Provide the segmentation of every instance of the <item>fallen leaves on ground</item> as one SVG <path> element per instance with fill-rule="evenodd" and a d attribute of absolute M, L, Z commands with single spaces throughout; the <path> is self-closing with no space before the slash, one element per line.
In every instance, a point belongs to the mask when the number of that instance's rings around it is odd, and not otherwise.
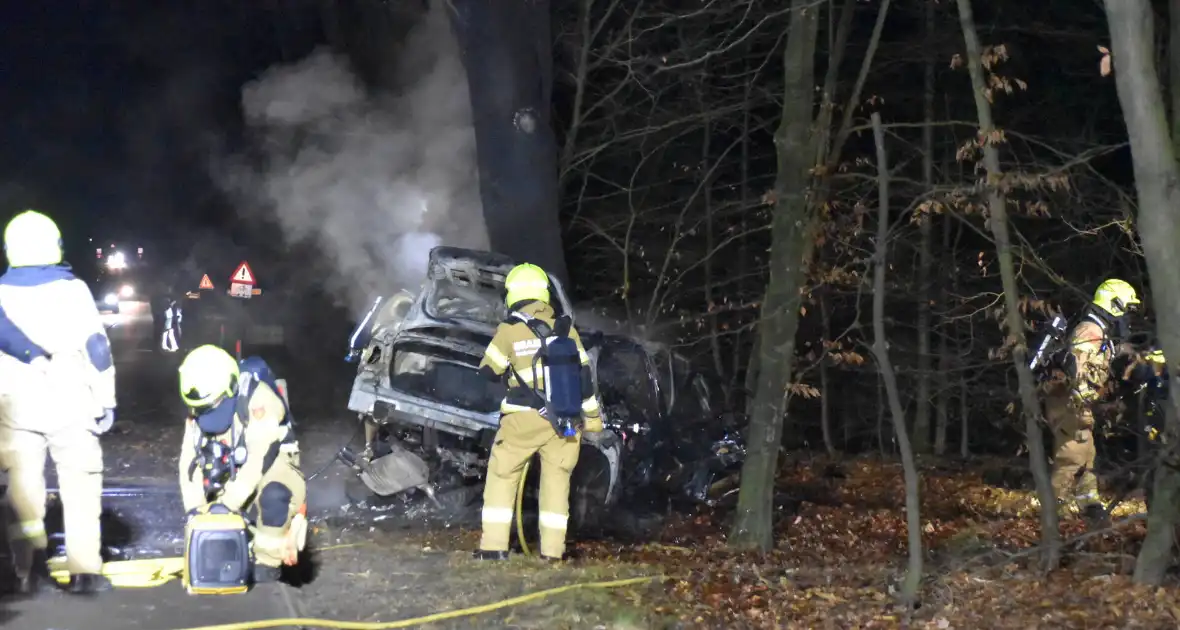
<path fill-rule="evenodd" d="M 583 561 L 611 564 L 642 564 L 671 577 L 651 607 L 654 614 L 688 627 L 765 628 L 885 628 L 904 627 L 953 628 L 1079 628 L 1176 627 L 1180 620 L 1180 599 L 1173 588 L 1154 590 L 1132 585 L 1127 574 L 1144 535 L 1144 522 L 1137 521 L 1069 545 L 1064 568 L 1043 579 L 1030 552 L 1039 542 L 1038 505 L 1031 492 L 991 486 L 984 482 L 984 469 L 922 467 L 922 526 L 928 566 L 919 607 L 908 616 L 893 597 L 901 581 L 907 547 L 902 472 L 898 464 L 871 459 L 848 461 L 838 466 L 817 462 L 789 464 L 778 481 L 779 492 L 791 498 L 777 514 L 775 550 L 765 555 L 737 552 L 726 547 L 727 516 L 715 510 L 671 518 L 657 540 L 630 545 L 599 541 L 577 543 Z M 1086 531 L 1085 523 L 1075 518 L 1061 522 L 1062 537 L 1069 539 Z M 1142 502 L 1123 504 L 1117 518 L 1142 507 Z"/>
<path fill-rule="evenodd" d="M 707 509 L 670 516 L 658 537 L 631 544 L 608 540 L 583 540 L 571 545 L 579 559 L 558 567 L 525 558 L 490 564 L 471 561 L 470 551 L 478 546 L 479 531 L 452 527 L 397 538 L 423 557 L 443 553 L 451 568 L 431 570 L 445 576 L 437 587 L 443 595 L 463 593 L 466 601 L 483 601 L 571 582 L 645 575 L 667 575 L 665 582 L 610 591 L 578 591 L 542 604 L 527 606 L 492 622 L 521 627 L 583 627 L 593 617 L 602 628 L 927 628 L 945 630 L 976 628 L 1180 628 L 1180 598 L 1174 585 L 1157 590 L 1132 584 L 1128 574 L 1146 529 L 1143 520 L 1127 522 L 1108 532 L 1086 537 L 1068 544 L 1063 568 L 1046 577 L 1038 570 L 1039 506 L 1031 491 L 998 485 L 1020 463 L 987 460 L 967 466 L 930 462 L 922 466 L 922 533 L 926 554 L 926 571 L 917 608 L 904 610 L 897 601 L 907 551 L 902 470 L 896 463 L 870 458 L 831 462 L 808 459 L 789 460 L 779 477 L 774 549 L 765 556 L 727 548 L 728 513 Z M 1084 521 L 1065 518 L 1059 528 L 1067 541 L 1087 532 Z M 1124 501 L 1115 511 L 1116 522 L 1143 510 L 1142 499 Z M 550 607 L 562 611 L 562 623 L 555 625 Z M 632 614 L 647 614 L 641 624 Z"/>

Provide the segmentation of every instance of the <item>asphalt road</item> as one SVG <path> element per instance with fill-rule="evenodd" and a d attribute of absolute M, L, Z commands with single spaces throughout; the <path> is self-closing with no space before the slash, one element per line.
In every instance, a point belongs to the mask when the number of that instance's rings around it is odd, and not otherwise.
<path fill-rule="evenodd" d="M 335 331 L 325 326 L 313 331 L 307 345 L 285 348 L 245 348 L 245 353 L 262 355 L 288 384 L 304 473 L 308 478 L 309 516 L 313 524 L 309 553 L 286 584 L 265 584 L 246 594 L 229 596 L 188 596 L 177 580 L 155 588 L 116 590 L 91 599 L 50 592 L 32 600 L 0 600 L 0 627 L 24 630 L 177 630 L 256 620 L 312 616 L 353 620 L 402 619 L 520 594 L 520 584 L 494 578 L 468 580 L 468 568 L 456 572 L 453 563 L 469 563 L 474 538 L 460 526 L 478 522 L 478 506 L 465 506 L 435 514 L 426 502 L 405 503 L 402 498 L 351 503 L 359 484 L 351 471 L 333 460 L 336 452 L 347 443 L 360 447 L 358 425 L 345 406 L 354 368 L 343 363 L 334 342 Z M 125 303 L 121 313 L 105 316 L 115 356 L 119 405 L 115 427 L 102 438 L 105 462 L 103 537 L 108 560 L 179 556 L 181 552 L 181 508 L 177 483 L 177 462 L 182 446 L 184 410 L 177 392 L 176 368 L 183 355 L 160 352 L 146 304 Z M 441 628 L 521 627 L 506 620 L 482 616 L 444 623 Z M 54 543 L 61 544 L 60 509 L 51 493 L 48 526 Z M 57 485 L 51 464 L 46 471 L 50 488 Z M 473 592 L 474 584 L 484 590 L 493 583 L 495 593 Z"/>
<path fill-rule="evenodd" d="M 175 475 L 183 416 L 176 390 L 175 369 L 181 355 L 159 352 L 157 339 L 153 339 L 151 316 L 145 303 L 125 302 L 119 314 L 104 315 L 114 351 L 118 381 L 119 413 L 115 429 L 103 439 L 106 466 L 103 527 L 105 548 L 110 559 L 179 555 L 181 510 Z M 187 596 L 178 581 L 147 589 L 120 589 L 91 599 L 50 592 L 33 600 L 0 601 L 0 626 L 24 630 L 164 630 L 296 615 L 291 594 L 284 585 L 264 585 L 243 596 Z M 52 498 L 48 521 L 55 542 L 60 542 L 60 520 Z M 47 471 L 51 487 L 56 485 L 51 465 Z"/>

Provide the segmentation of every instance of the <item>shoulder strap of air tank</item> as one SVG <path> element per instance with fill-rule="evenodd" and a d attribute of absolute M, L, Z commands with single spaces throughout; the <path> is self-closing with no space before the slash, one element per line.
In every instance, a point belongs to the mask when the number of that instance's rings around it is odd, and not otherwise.
<path fill-rule="evenodd" d="M 512 311 L 510 315 L 526 325 L 533 334 L 538 338 L 544 340 L 552 334 L 552 329 L 547 323 L 540 319 L 519 311 Z"/>
<path fill-rule="evenodd" d="M 235 412 L 239 420 L 244 428 L 249 422 L 250 417 L 249 408 L 249 403 L 251 398 L 257 387 L 258 382 L 255 374 L 249 371 L 240 373 L 238 384 L 238 392 L 235 402 Z"/>

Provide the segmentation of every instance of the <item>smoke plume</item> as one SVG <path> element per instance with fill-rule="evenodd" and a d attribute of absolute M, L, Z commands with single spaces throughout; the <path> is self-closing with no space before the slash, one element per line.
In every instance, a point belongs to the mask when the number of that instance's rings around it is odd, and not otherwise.
<path fill-rule="evenodd" d="M 330 262 L 331 277 L 324 280 L 329 290 L 353 312 L 366 306 L 375 294 L 388 295 L 401 288 L 416 289 L 423 281 L 429 249 L 439 244 L 486 249 L 487 239 L 478 192 L 474 137 L 465 71 L 442 3 L 430 3 L 435 7 L 415 26 L 401 50 L 394 73 L 401 88 L 394 94 L 371 94 L 350 69 L 346 59 L 322 48 L 297 63 L 273 67 L 241 90 L 244 115 L 255 144 L 253 155 L 219 167 L 220 181 L 246 206 L 267 208 L 283 229 L 287 242 L 314 242 Z"/>

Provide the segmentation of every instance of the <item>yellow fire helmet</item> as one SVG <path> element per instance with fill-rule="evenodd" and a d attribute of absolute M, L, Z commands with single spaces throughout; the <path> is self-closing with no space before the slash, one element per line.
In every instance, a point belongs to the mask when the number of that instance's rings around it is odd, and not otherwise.
<path fill-rule="evenodd" d="M 1112 278 L 1106 280 L 1097 287 L 1093 298 L 1092 303 L 1114 317 L 1120 317 L 1126 314 L 1130 306 L 1141 304 L 1136 291 L 1132 285 L 1121 279 Z"/>
<path fill-rule="evenodd" d="M 24 267 L 50 265 L 56 265 L 62 263 L 62 235 L 56 223 L 46 215 L 33 210 L 26 210 L 13 218 L 8 224 L 4 233 L 4 246 L 7 259 L 10 267 Z"/>
<path fill-rule="evenodd" d="M 505 286 L 507 290 L 506 302 L 510 307 L 518 302 L 525 300 L 536 300 L 548 303 L 550 298 L 549 289 L 549 278 L 545 271 L 538 266 L 529 263 L 525 263 L 516 266 L 508 273 L 505 279 Z"/>
<path fill-rule="evenodd" d="M 180 392 L 185 404 L 199 414 L 202 409 L 206 409 L 223 398 L 233 396 L 240 372 L 238 362 L 223 349 L 215 345 L 207 344 L 192 350 L 185 358 L 179 368 L 179 376 Z"/>

